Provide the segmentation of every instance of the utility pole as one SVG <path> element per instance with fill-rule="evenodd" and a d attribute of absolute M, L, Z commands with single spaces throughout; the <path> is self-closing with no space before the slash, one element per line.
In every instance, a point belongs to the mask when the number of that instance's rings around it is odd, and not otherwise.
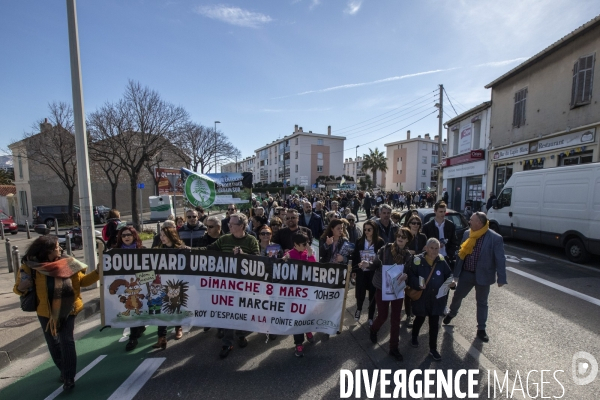
<path fill-rule="evenodd" d="M 92 201 L 87 138 L 85 123 L 85 118 L 81 71 L 80 61 L 76 4 L 76 0 L 66 0 L 70 57 L 71 77 L 73 104 L 73 111 L 75 131 L 78 187 L 80 206 L 82 232 L 84 247 L 84 261 L 88 266 L 88 272 L 96 269 L 97 262 L 96 249 L 92 210 Z"/>
<path fill-rule="evenodd" d="M 443 142 L 442 138 L 443 128 L 443 86 L 441 83 L 439 86 L 439 112 L 438 117 L 439 121 L 438 138 L 438 176 L 437 191 L 438 199 L 440 199 L 442 195 L 442 189 L 443 182 L 442 171 L 441 164 L 442 166 L 443 148 Z"/>

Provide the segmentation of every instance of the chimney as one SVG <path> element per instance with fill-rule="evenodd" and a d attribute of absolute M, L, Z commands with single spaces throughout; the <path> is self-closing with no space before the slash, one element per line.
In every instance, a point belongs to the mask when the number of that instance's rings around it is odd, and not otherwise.
<path fill-rule="evenodd" d="M 45 117 L 44 122 L 40 123 L 40 132 L 44 132 L 51 129 L 52 127 L 53 126 L 49 123 L 47 117 L 46 119 Z"/>
<path fill-rule="evenodd" d="M 410 139 L 410 130 L 407 130 L 407 140 Z"/>
<path fill-rule="evenodd" d="M 348 162 L 348 159 L 346 157 L 345 162 Z"/>
<path fill-rule="evenodd" d="M 430 140 L 430 136 L 428 132 L 426 135 L 425 133 L 425 139 L 426 139 Z"/>
<path fill-rule="evenodd" d="M 312 131 L 309 131 L 310 134 L 312 134 Z"/>
<path fill-rule="evenodd" d="M 437 143 L 439 136 L 440 135 L 435 135 L 434 138 L 434 139 Z"/>
<path fill-rule="evenodd" d="M 299 127 L 299 132 L 303 132 L 303 128 L 301 127 Z"/>
<path fill-rule="evenodd" d="M 331 136 L 331 126 L 328 126 L 328 135 Z"/>
<path fill-rule="evenodd" d="M 418 135 L 418 138 L 421 138 L 421 135 Z"/>

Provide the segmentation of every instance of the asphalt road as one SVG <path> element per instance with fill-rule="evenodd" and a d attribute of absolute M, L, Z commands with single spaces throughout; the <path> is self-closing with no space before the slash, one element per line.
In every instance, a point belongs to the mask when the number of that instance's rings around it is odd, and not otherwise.
<path fill-rule="evenodd" d="M 587 361 L 573 363 L 573 355 L 583 351 L 600 360 L 600 272 L 597 258 L 584 267 L 568 263 L 561 252 L 551 252 L 534 244 L 506 242 L 508 285 L 501 288 L 493 286 L 489 297 L 490 310 L 487 330 L 491 341 L 485 344 L 476 339 L 475 297 L 473 292 L 464 300 L 459 314 L 449 326 L 441 328 L 438 344 L 443 360 L 435 363 L 427 354 L 427 325 L 421 331 L 419 349 L 409 346 L 410 331 L 403 322 L 401 326 L 400 349 L 405 361 L 397 362 L 388 355 L 389 325 L 385 325 L 380 332 L 378 346 L 369 341 L 366 314 L 356 323 L 353 317 L 355 306 L 353 289 L 349 292 L 344 333 L 327 338 L 317 333 L 315 344 L 305 344 L 305 358 L 294 358 L 292 337 L 282 337 L 265 343 L 266 335 L 251 334 L 247 348 L 235 348 L 225 360 L 219 360 L 220 340 L 216 339 L 214 329 L 204 332 L 195 326 L 178 341 L 170 339 L 166 350 L 155 350 L 150 347 L 156 340 L 156 327 L 148 327 L 137 349 L 129 354 L 125 352 L 124 330 L 110 329 L 99 332 L 99 318 L 89 320 L 82 328 L 77 343 L 79 359 L 78 371 L 93 365 L 77 382 L 75 390 L 69 394 L 60 394 L 57 398 L 85 399 L 130 398 L 149 400 L 169 398 L 193 399 L 204 398 L 235 399 L 259 399 L 340 398 L 340 369 L 373 371 L 377 369 L 406 370 L 425 369 L 451 370 L 474 369 L 479 371 L 475 392 L 482 398 L 509 398 L 511 391 L 515 398 L 534 398 L 543 385 L 544 392 L 536 397 L 591 400 L 600 398 L 600 376 L 586 386 L 575 385 L 573 375 L 589 376 L 594 364 Z M 47 358 L 47 351 L 43 347 L 0 373 L 0 398 L 44 399 L 59 387 L 57 370 Z M 501 382 L 507 370 L 510 378 L 502 392 L 493 389 L 494 370 Z M 6 388 L 1 382 L 15 376 L 24 376 Z M 358 398 L 366 398 L 364 385 Z M 488 388 L 488 370 L 493 380 Z M 378 386 L 374 398 L 381 398 Z M 461 380 L 461 389 L 466 390 L 466 384 Z M 457 398 L 443 395 L 435 398 Z M 549 371 L 541 378 L 541 370 Z M 421 398 L 408 394 L 405 398 Z"/>

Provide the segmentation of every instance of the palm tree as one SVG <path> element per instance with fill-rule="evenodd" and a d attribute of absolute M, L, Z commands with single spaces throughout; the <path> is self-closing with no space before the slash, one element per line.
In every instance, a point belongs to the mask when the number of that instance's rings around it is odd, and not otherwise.
<path fill-rule="evenodd" d="M 364 171 L 371 171 L 373 176 L 373 186 L 376 187 L 377 186 L 376 175 L 378 171 L 387 172 L 387 160 L 383 152 L 379 152 L 377 147 L 374 151 L 369 148 L 370 154 L 364 156 L 363 160 L 362 169 Z"/>

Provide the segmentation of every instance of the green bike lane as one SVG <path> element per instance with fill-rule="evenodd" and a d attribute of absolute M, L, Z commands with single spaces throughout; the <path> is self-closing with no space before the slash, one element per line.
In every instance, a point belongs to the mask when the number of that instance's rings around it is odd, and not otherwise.
<path fill-rule="evenodd" d="M 101 331 L 99 326 L 76 341 L 77 357 L 77 375 L 84 374 L 77 378 L 75 388 L 69 393 L 62 392 L 62 384 L 59 380 L 60 372 L 50 358 L 18 381 L 0 391 L 0 399 L 14 399 L 21 398 L 30 400 L 60 398 L 93 400 L 98 399 L 107 399 L 117 392 L 122 394 L 124 390 L 129 389 L 128 394 L 132 394 L 131 390 L 139 389 L 165 359 L 161 357 L 161 351 L 152 348 L 152 344 L 156 343 L 157 326 L 149 326 L 139 340 L 137 348 L 129 353 L 125 351 L 126 341 L 120 341 L 123 337 L 123 329 L 113 329 L 107 328 Z M 122 387 L 128 378 L 128 382 Z"/>

